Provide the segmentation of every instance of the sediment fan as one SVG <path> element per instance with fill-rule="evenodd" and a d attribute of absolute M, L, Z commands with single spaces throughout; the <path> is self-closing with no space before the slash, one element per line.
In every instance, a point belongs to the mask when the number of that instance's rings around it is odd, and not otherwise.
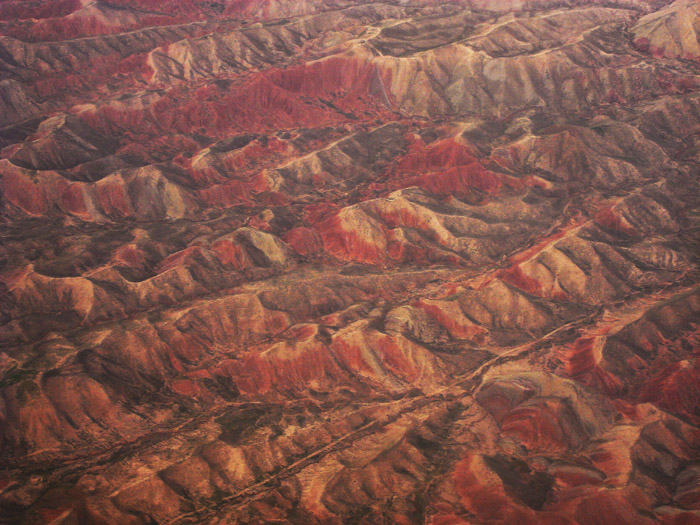
<path fill-rule="evenodd" d="M 0 523 L 81 523 L 516 524 L 700 524 L 700 3 L 686 0 L 527 1 L 185 0 L 2 0 L 0 9 Z"/>

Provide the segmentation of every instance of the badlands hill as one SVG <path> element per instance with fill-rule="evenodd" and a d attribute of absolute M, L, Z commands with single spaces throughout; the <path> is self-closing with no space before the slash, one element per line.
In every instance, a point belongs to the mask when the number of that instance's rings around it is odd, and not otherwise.
<path fill-rule="evenodd" d="M 40 524 L 255 523 L 340 524 L 700 524 L 700 4 L 695 0 L 458 0 L 177 0 L 3 0 L 0 4 L 0 523 Z"/>

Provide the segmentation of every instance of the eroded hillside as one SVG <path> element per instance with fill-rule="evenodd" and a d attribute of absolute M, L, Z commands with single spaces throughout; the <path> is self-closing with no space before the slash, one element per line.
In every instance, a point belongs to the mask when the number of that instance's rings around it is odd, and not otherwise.
<path fill-rule="evenodd" d="M 700 9 L 696 0 L 292 1 L 3 0 L 0 11 L 0 523 L 333 523 L 700 524 Z"/>

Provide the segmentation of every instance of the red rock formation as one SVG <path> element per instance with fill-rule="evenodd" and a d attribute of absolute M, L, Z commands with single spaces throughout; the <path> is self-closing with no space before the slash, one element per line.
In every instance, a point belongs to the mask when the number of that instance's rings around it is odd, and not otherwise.
<path fill-rule="evenodd" d="M 697 3 L 684 0 L 539 1 L 298 1 L 4 0 L 0 13 L 0 523 L 550 523 L 700 523 L 700 352 L 698 270 L 700 123 Z"/>

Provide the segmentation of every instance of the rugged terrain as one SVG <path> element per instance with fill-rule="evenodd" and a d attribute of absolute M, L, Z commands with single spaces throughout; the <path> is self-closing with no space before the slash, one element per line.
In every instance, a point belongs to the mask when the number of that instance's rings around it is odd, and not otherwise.
<path fill-rule="evenodd" d="M 258 0 L 2 0 L 0 12 L 0 523 L 185 523 L 684 524 L 700 523 L 700 6 L 696 0 L 464 0 L 460 1 Z"/>

